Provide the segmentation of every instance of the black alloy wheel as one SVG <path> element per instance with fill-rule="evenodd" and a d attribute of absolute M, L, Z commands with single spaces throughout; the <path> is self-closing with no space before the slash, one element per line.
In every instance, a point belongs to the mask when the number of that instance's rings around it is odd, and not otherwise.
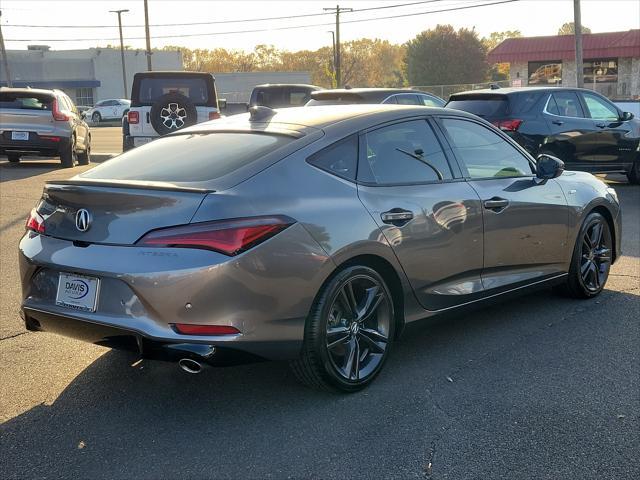
<path fill-rule="evenodd" d="M 312 387 L 332 391 L 352 392 L 364 388 L 380 371 L 389 353 L 394 333 L 395 311 L 390 291 L 381 275 L 370 267 L 362 266 L 350 266 L 339 272 L 323 287 L 307 319 L 304 344 L 301 359 L 292 362 L 292 368 L 298 379 Z"/>

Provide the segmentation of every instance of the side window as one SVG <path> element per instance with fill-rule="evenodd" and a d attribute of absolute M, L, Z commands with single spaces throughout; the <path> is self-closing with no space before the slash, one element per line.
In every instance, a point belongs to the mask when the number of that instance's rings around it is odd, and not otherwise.
<path fill-rule="evenodd" d="M 437 171 L 442 175 L 443 179 L 452 179 L 452 173 L 441 146 L 433 131 L 426 120 L 415 120 L 392 125 L 375 130 L 366 134 L 365 139 L 366 151 L 362 152 L 358 180 L 368 183 L 375 183 L 379 185 L 409 183 L 430 182 L 439 181 Z"/>
<path fill-rule="evenodd" d="M 104 101 L 99 101 L 101 102 L 98 102 L 93 106 L 97 107 L 99 107 L 106 106 L 104 105 L 108 102 Z"/>
<path fill-rule="evenodd" d="M 405 105 L 419 105 L 418 100 L 416 95 L 410 94 L 403 94 L 401 95 L 397 95 L 396 98 L 398 104 Z"/>
<path fill-rule="evenodd" d="M 576 93 L 564 91 L 562 92 L 554 92 L 551 96 L 548 103 L 547 108 L 548 113 L 560 116 L 581 118 L 585 116 Z"/>
<path fill-rule="evenodd" d="M 397 97 L 397 95 L 393 95 L 389 97 L 382 102 L 384 104 L 396 104 L 398 103 L 396 99 Z"/>
<path fill-rule="evenodd" d="M 310 94 L 307 90 L 299 89 L 292 89 L 289 93 L 289 105 L 294 106 L 303 106 L 310 98 Z"/>
<path fill-rule="evenodd" d="M 442 106 L 442 103 L 437 101 L 434 99 L 426 95 L 419 95 L 418 97 L 421 102 L 421 104 L 426 106 L 433 107 L 438 107 Z"/>
<path fill-rule="evenodd" d="M 600 98 L 594 95 L 587 93 L 582 93 L 583 97 L 587 106 L 591 119 L 597 119 L 618 120 L 619 116 L 617 109 Z"/>
<path fill-rule="evenodd" d="M 308 163 L 337 176 L 354 181 L 356 177 L 356 170 L 358 155 L 358 135 L 353 135 L 349 137 L 331 145 L 316 153 L 307 159 Z"/>
<path fill-rule="evenodd" d="M 532 176 L 531 164 L 524 155 L 506 141 L 497 133 L 474 122 L 459 119 L 443 118 L 442 123 L 451 141 L 453 150 L 459 160 L 464 163 L 471 178 L 507 177 Z"/>

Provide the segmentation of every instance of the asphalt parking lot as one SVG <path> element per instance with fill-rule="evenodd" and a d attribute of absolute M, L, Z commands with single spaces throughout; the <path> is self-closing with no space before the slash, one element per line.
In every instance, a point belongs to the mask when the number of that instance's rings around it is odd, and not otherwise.
<path fill-rule="evenodd" d="M 199 376 L 189 376 L 171 364 L 138 361 L 134 356 L 44 333 L 26 333 L 18 316 L 19 296 L 17 246 L 27 214 L 39 197 L 45 180 L 66 178 L 89 167 L 61 170 L 56 161 L 31 160 L 13 166 L 0 159 L 0 319 L 0 409 L 1 433 L 0 478 L 351 478 L 508 479 L 640 479 L 640 188 L 612 178 L 624 208 L 623 256 L 613 268 L 606 291 L 591 301 L 568 300 L 543 291 L 432 326 L 410 329 L 397 344 L 381 376 L 364 392 L 342 396 L 314 392 L 298 384 L 285 363 L 265 363 L 207 370 Z M 104 152 L 117 151 L 118 130 L 99 129 Z"/>

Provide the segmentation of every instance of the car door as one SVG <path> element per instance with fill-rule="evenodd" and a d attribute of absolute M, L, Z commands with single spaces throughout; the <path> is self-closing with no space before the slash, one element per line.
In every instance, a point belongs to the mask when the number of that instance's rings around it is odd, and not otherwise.
<path fill-rule="evenodd" d="M 599 165 L 598 170 L 603 171 L 613 171 L 625 169 L 633 162 L 636 141 L 632 137 L 632 126 L 629 120 L 621 121 L 621 112 L 610 102 L 599 95 L 589 92 L 579 92 L 584 104 L 584 108 L 593 123 L 595 128 L 593 154 Z"/>
<path fill-rule="evenodd" d="M 360 138 L 358 177 L 358 196 L 370 213 L 399 260 L 420 303 L 428 310 L 439 310 L 472 300 L 482 294 L 482 287 L 480 275 L 482 267 L 482 215 L 479 198 L 475 192 L 461 177 L 459 168 L 450 162 L 430 123 L 424 117 L 374 128 L 362 134 Z"/>
<path fill-rule="evenodd" d="M 543 110 L 543 115 L 551 133 L 540 147 L 540 151 L 553 154 L 565 162 L 567 169 L 574 169 L 590 171 L 597 170 L 598 160 L 597 154 L 598 132 L 594 123 L 585 112 L 581 101 L 576 92 L 571 90 L 559 90 L 550 94 Z"/>
<path fill-rule="evenodd" d="M 565 272 L 570 253 L 568 243 L 568 207 L 563 191 L 555 180 L 540 182 L 535 178 L 532 159 L 497 130 L 474 120 L 451 117 L 440 117 L 440 124 L 469 184 L 482 200 L 484 239 L 482 282 L 486 290 L 509 288 L 522 282 L 529 282 L 537 278 L 554 276 Z"/>
<path fill-rule="evenodd" d="M 60 98 L 62 98 L 67 109 L 71 114 L 72 122 L 74 127 L 72 127 L 76 134 L 76 141 L 78 145 L 84 145 L 88 134 L 88 129 L 85 122 L 81 118 L 79 113 L 75 105 L 71 99 L 68 96 L 64 95 Z"/>

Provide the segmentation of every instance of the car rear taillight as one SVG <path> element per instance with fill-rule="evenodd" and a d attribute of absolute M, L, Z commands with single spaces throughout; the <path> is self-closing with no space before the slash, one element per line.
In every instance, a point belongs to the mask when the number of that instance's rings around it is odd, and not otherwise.
<path fill-rule="evenodd" d="M 129 111 L 127 114 L 127 120 L 129 124 L 138 124 L 139 122 L 139 112 L 137 111 Z"/>
<path fill-rule="evenodd" d="M 491 123 L 503 131 L 517 131 L 520 126 L 523 122 L 523 120 L 517 119 L 510 119 L 512 120 L 495 121 Z"/>
<path fill-rule="evenodd" d="M 31 211 L 26 223 L 26 229 L 30 230 L 35 232 L 45 234 L 44 218 L 39 214 L 34 207 Z"/>
<path fill-rule="evenodd" d="M 60 104 L 57 98 L 54 98 L 52 106 L 52 115 L 55 121 L 67 121 L 69 120 L 69 116 L 67 114 L 60 110 Z"/>
<path fill-rule="evenodd" d="M 196 248 L 212 250 L 231 256 L 235 256 L 256 246 L 282 231 L 294 223 L 293 219 L 283 216 L 266 216 L 199 223 L 175 227 L 166 228 L 152 231 L 144 235 L 136 244 L 151 247 L 163 247 Z"/>
<path fill-rule="evenodd" d="M 56 136 L 40 135 L 40 139 L 55 142 L 60 142 L 60 137 Z"/>
<path fill-rule="evenodd" d="M 174 329 L 177 333 L 189 335 L 236 335 L 241 333 L 238 329 L 232 326 L 220 325 L 206 325 L 186 324 L 178 323 L 172 325 Z"/>
<path fill-rule="evenodd" d="M 209 120 L 212 120 L 221 118 L 221 116 L 219 112 L 215 111 L 210 111 L 209 114 Z"/>

